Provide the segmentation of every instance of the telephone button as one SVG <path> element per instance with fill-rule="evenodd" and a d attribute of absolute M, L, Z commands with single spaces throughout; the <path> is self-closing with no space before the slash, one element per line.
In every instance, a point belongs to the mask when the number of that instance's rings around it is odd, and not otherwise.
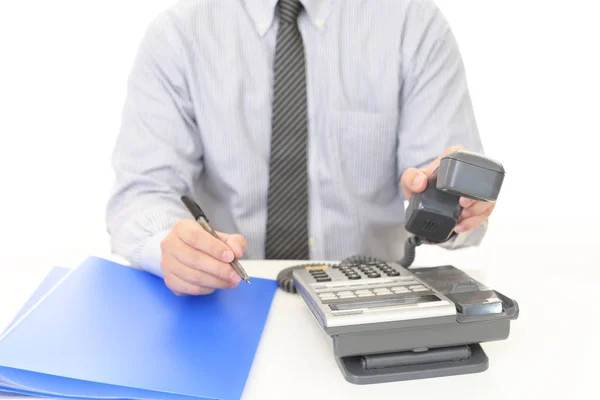
<path fill-rule="evenodd" d="M 318 296 L 323 300 L 332 300 L 337 298 L 335 293 L 322 293 Z"/>

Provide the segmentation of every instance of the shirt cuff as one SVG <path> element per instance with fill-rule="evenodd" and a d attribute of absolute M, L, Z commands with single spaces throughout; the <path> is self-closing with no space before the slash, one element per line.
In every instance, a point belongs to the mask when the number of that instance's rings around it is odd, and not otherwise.
<path fill-rule="evenodd" d="M 169 234 L 170 230 L 164 230 L 155 234 L 148 239 L 142 249 L 140 256 L 140 263 L 139 267 L 143 270 L 153 274 L 161 278 L 165 278 L 161 266 L 162 253 L 160 244 L 165 237 Z"/>

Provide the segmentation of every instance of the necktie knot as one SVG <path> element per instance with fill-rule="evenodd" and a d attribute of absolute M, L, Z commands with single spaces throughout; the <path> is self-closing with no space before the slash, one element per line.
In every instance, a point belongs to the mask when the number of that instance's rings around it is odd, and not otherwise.
<path fill-rule="evenodd" d="M 299 15 L 303 7 L 300 0 L 279 0 L 279 5 L 280 21 L 291 24 L 296 24 L 298 15 Z"/>

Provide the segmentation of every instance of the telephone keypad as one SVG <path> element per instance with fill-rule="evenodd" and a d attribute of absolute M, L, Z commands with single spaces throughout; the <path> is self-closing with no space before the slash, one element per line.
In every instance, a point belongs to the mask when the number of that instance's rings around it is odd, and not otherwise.
<path fill-rule="evenodd" d="M 352 263 L 341 265 L 334 265 L 332 268 L 339 271 L 349 280 L 356 280 L 364 278 L 379 278 L 383 276 L 394 277 L 400 276 L 399 272 L 385 262 L 371 262 L 369 263 Z"/>
<path fill-rule="evenodd" d="M 336 265 L 328 267 L 313 267 L 308 270 L 315 282 L 321 283 L 325 286 L 314 286 L 322 303 L 328 304 L 350 300 L 363 301 L 381 300 L 433 294 L 431 290 L 412 276 L 403 276 L 393 267 L 383 262 L 371 262 L 369 263 L 359 263 Z M 344 281 L 349 283 L 344 286 Z"/>

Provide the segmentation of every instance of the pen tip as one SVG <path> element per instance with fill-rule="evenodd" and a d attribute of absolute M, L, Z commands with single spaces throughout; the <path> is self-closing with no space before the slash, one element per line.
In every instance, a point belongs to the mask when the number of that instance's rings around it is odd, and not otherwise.
<path fill-rule="evenodd" d="M 246 278 L 245 280 L 249 285 L 251 283 L 249 278 Z"/>

